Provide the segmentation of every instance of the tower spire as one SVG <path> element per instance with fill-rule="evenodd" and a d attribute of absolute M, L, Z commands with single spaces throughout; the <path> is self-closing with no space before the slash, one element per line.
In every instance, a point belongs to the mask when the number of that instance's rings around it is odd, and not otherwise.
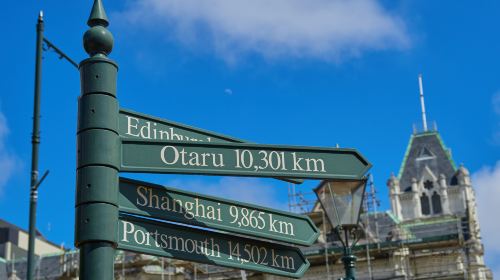
<path fill-rule="evenodd" d="M 427 123 L 425 106 L 423 90 L 422 75 L 423 74 L 419 74 L 418 79 L 419 83 L 420 97 L 421 108 L 422 114 L 422 119 L 424 132 L 427 132 L 428 130 Z"/>

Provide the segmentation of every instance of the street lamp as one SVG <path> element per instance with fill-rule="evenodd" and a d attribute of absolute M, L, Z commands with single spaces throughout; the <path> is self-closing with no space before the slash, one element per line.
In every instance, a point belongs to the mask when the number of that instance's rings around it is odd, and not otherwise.
<path fill-rule="evenodd" d="M 27 274 L 26 278 L 30 280 L 34 279 L 35 263 L 36 219 L 36 213 L 38 197 L 38 188 L 48 174 L 48 169 L 44 174 L 40 180 L 38 180 L 39 144 L 40 146 L 40 108 L 42 73 L 42 52 L 51 49 L 59 55 L 61 59 L 65 59 L 78 69 L 78 65 L 70 58 L 46 38 L 44 36 L 44 25 L 43 12 L 40 11 L 37 22 L 36 29 L 36 45 L 35 68 L 34 106 L 33 113 L 33 130 L 31 138 L 32 146 L 32 155 L 30 179 L 30 195 L 29 218 L 29 230 L 27 264 Z M 47 47 L 43 46 L 45 42 Z"/>
<path fill-rule="evenodd" d="M 314 190 L 326 214 L 329 221 L 343 246 L 343 255 L 342 260 L 344 265 L 346 276 L 343 280 L 355 280 L 355 266 L 356 258 L 352 253 L 352 249 L 356 244 L 360 237 L 359 224 L 361 209 L 363 202 L 367 179 L 363 178 L 359 180 L 325 180 Z"/>

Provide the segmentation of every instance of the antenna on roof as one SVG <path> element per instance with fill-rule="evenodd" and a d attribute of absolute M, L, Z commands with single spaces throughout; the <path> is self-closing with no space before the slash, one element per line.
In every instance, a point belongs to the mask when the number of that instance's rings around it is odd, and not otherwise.
<path fill-rule="evenodd" d="M 422 74 L 419 74 L 418 80 L 419 80 L 420 99 L 421 104 L 422 116 L 423 126 L 424 132 L 426 132 L 428 131 L 427 124 L 426 113 L 424 99 L 423 89 L 422 78 Z"/>

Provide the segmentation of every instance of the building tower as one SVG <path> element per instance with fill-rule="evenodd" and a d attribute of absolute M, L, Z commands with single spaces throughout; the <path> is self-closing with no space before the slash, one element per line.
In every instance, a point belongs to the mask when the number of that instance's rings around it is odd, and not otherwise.
<path fill-rule="evenodd" d="M 488 270 L 485 266 L 483 256 L 483 246 L 481 242 L 480 231 L 476 209 L 475 195 L 469 172 L 462 164 L 457 168 L 452 158 L 451 152 L 445 145 L 437 129 L 429 130 L 427 124 L 421 75 L 419 75 L 420 97 L 422 111 L 423 131 L 414 130 L 410 138 L 400 169 L 398 176 L 391 175 L 387 183 L 389 190 L 392 211 L 402 224 L 419 222 L 423 224 L 427 223 L 430 232 L 431 225 L 437 221 L 454 217 L 460 221 L 459 232 L 463 241 L 462 245 L 464 252 L 462 262 L 468 275 L 467 279 L 487 279 Z M 434 231 L 442 230 L 435 226 Z"/>

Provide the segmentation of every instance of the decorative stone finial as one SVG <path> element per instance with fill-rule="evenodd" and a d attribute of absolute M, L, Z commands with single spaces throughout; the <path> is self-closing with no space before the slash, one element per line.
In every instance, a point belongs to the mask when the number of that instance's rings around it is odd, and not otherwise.
<path fill-rule="evenodd" d="M 391 172 L 390 179 L 391 181 L 395 182 L 399 182 L 398 178 L 397 178 L 393 172 Z"/>
<path fill-rule="evenodd" d="M 103 6 L 101 0 L 95 0 L 93 5 L 92 10 L 87 23 L 89 25 L 90 29 L 86 31 L 83 38 L 84 48 L 89 55 L 93 56 L 98 55 L 102 55 L 106 56 L 112 51 L 114 40 L 113 36 L 106 27 L 109 25 L 108 19 Z"/>
<path fill-rule="evenodd" d="M 464 167 L 463 163 L 461 163 L 459 168 L 458 170 L 458 174 L 465 176 L 469 176 L 470 174 L 468 169 Z"/>
<path fill-rule="evenodd" d="M 417 193 L 418 191 L 418 182 L 416 178 L 414 177 L 412 177 L 411 182 L 411 190 L 412 192 Z"/>
<path fill-rule="evenodd" d="M 398 178 L 394 175 L 395 174 L 391 172 L 390 178 L 388 179 L 387 184 L 388 187 L 393 188 L 399 186 L 399 182 Z"/>
<path fill-rule="evenodd" d="M 446 181 L 446 177 L 442 172 L 439 176 L 439 183 L 441 187 L 441 188 L 445 188 L 447 184 Z"/>

